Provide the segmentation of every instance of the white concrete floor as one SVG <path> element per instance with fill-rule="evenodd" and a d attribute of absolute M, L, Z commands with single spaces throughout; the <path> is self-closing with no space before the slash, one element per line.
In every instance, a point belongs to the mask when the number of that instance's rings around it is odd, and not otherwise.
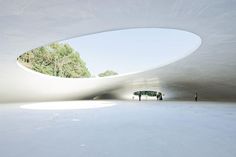
<path fill-rule="evenodd" d="M 230 103 L 198 102 L 170 102 L 144 101 L 140 102 L 134 101 L 111 101 L 116 105 L 107 107 L 90 109 L 64 110 L 32 110 L 20 108 L 21 104 L 0 104 L 0 156 L 5 157 L 159 157 L 236 157 L 236 103 Z M 71 102 L 64 102 L 66 104 Z"/>

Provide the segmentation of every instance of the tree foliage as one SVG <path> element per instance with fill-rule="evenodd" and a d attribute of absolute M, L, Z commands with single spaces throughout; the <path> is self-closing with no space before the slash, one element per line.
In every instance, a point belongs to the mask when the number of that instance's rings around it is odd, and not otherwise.
<path fill-rule="evenodd" d="M 115 75 L 118 75 L 118 73 L 111 70 L 106 70 L 105 72 L 101 73 L 97 76 L 102 77 L 103 77 Z"/>
<path fill-rule="evenodd" d="M 137 91 L 132 94 L 137 95 L 144 95 L 151 96 L 152 97 L 157 96 L 161 93 L 159 91 L 157 94 L 157 91 Z"/>
<path fill-rule="evenodd" d="M 79 53 L 74 50 L 71 46 L 67 44 L 58 43 L 54 43 L 47 46 L 37 48 L 27 52 L 22 55 L 18 57 L 18 61 L 27 67 L 31 69 L 41 73 L 46 74 L 53 76 L 63 77 L 70 78 L 79 78 L 90 77 L 91 75 L 85 63 L 80 57 Z"/>

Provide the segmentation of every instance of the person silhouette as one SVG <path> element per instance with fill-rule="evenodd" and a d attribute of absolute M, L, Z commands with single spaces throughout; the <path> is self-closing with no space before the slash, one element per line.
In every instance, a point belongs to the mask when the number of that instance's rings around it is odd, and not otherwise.
<path fill-rule="evenodd" d="M 141 101 L 141 93 L 140 91 L 138 95 L 139 97 L 139 101 Z"/>
<path fill-rule="evenodd" d="M 194 96 L 195 101 L 198 101 L 198 94 L 199 93 L 195 92 L 195 98 Z"/>
<path fill-rule="evenodd" d="M 157 100 L 163 100 L 163 94 L 161 92 L 157 92 L 159 93 L 156 95 Z"/>
<path fill-rule="evenodd" d="M 161 92 L 160 91 L 160 96 L 159 100 L 163 100 L 163 96 Z"/>

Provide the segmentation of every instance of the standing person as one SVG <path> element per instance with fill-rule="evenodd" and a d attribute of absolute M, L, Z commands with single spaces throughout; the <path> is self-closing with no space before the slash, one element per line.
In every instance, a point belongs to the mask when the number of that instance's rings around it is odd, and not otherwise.
<path fill-rule="evenodd" d="M 163 97 L 161 92 L 160 91 L 160 96 L 159 100 L 163 100 Z"/>
<path fill-rule="evenodd" d="M 156 96 L 157 100 L 158 101 L 160 94 L 159 96 L 159 92 Z"/>
<path fill-rule="evenodd" d="M 138 95 L 139 97 L 139 101 L 141 101 L 141 93 L 140 91 Z"/>
<path fill-rule="evenodd" d="M 198 101 L 198 94 L 199 93 L 195 92 L 195 101 Z"/>
<path fill-rule="evenodd" d="M 156 95 L 157 100 L 163 100 L 163 94 L 160 92 L 158 92 L 157 97 Z"/>

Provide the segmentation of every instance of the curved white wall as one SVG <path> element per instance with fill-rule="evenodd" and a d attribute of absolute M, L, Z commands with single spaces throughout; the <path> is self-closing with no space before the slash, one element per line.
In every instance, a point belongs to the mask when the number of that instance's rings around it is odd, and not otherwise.
<path fill-rule="evenodd" d="M 78 82 L 71 80 L 67 83 L 61 84 L 59 79 L 54 79 L 43 77 L 36 77 L 18 67 L 16 63 L 16 57 L 27 50 L 52 42 L 92 33 L 113 30 L 137 27 L 155 27 L 174 28 L 188 31 L 199 35 L 202 39 L 202 45 L 195 53 L 184 59 L 164 67 L 143 74 L 138 76 L 146 81 L 156 79 L 158 80 L 158 85 L 162 88 L 164 92 L 173 96 L 170 98 L 188 99 L 192 97 L 192 93 L 196 90 L 199 91 L 200 97 L 207 100 L 236 100 L 236 93 L 234 89 L 236 86 L 236 55 L 235 51 L 236 31 L 234 28 L 236 27 L 236 1 L 226 0 L 217 1 L 213 0 L 146 0 L 94 1 L 95 0 L 81 1 L 66 0 L 56 1 L 51 0 L 45 1 L 40 1 L 26 0 L 24 1 L 11 0 L 0 2 L 1 7 L 0 16 L 0 101 L 14 101 L 64 99 L 67 94 L 66 99 L 72 99 L 81 98 L 89 94 L 103 91 L 112 89 L 122 85 L 124 80 L 131 80 L 131 78 L 114 78 L 100 79 L 96 82 L 89 80 L 83 80 Z"/>

